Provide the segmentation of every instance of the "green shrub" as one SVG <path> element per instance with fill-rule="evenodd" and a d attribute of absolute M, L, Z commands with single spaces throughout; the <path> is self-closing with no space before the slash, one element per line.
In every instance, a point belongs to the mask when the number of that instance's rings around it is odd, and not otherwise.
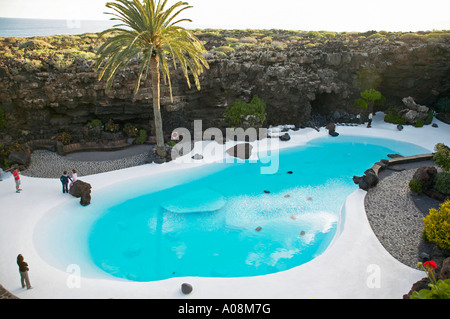
<path fill-rule="evenodd" d="M 384 121 L 389 123 L 396 124 L 405 124 L 407 123 L 406 120 L 401 117 L 401 115 L 393 113 L 389 113 L 385 115 Z"/>
<path fill-rule="evenodd" d="M 444 280 L 440 279 L 436 281 L 436 276 L 434 272 L 437 268 L 437 264 L 432 260 L 423 263 L 419 262 L 417 266 L 425 271 L 430 282 L 427 286 L 431 289 L 422 289 L 419 291 L 414 291 L 410 298 L 413 299 L 450 299 L 450 279 L 446 279 Z"/>
<path fill-rule="evenodd" d="M 436 153 L 434 154 L 433 159 L 436 164 L 437 165 L 445 171 L 443 172 L 449 172 L 450 168 L 450 148 L 444 144 L 443 143 L 440 143 L 436 144 L 435 149 Z"/>
<path fill-rule="evenodd" d="M 73 139 L 69 132 L 62 132 L 58 137 L 57 135 L 56 140 L 61 142 L 65 145 L 72 143 Z"/>
<path fill-rule="evenodd" d="M 401 34 L 400 39 L 404 41 L 413 40 L 419 40 L 423 37 L 421 35 L 414 33 L 407 33 L 402 35 Z"/>
<path fill-rule="evenodd" d="M 415 127 L 418 128 L 423 127 L 424 125 L 423 121 L 419 118 L 419 120 L 418 118 L 415 124 Z"/>
<path fill-rule="evenodd" d="M 440 192 L 441 193 L 446 194 L 450 192 L 450 173 L 442 172 L 441 172 L 437 174 L 434 181 L 434 188 Z"/>
<path fill-rule="evenodd" d="M 321 38 L 322 36 L 320 32 L 316 31 L 310 31 L 307 33 L 307 37 L 312 38 Z"/>
<path fill-rule="evenodd" d="M 43 65 L 41 60 L 37 60 L 31 59 L 33 60 L 28 59 L 24 59 L 24 66 L 25 70 L 29 72 L 33 72 L 39 70 Z"/>
<path fill-rule="evenodd" d="M 282 42 L 278 41 L 274 41 L 270 44 L 274 47 L 277 48 L 282 49 L 286 47 L 286 44 Z"/>
<path fill-rule="evenodd" d="M 239 39 L 239 41 L 237 42 L 251 44 L 256 44 L 258 42 L 257 39 L 256 39 L 252 37 L 246 37 Z"/>
<path fill-rule="evenodd" d="M 222 52 L 227 53 L 233 52 L 236 50 L 234 49 L 229 46 L 221 46 L 213 50 Z"/>
<path fill-rule="evenodd" d="M 319 45 L 319 43 L 309 43 L 305 45 L 305 48 L 313 48 Z"/>
<path fill-rule="evenodd" d="M 431 289 L 422 289 L 419 291 L 414 291 L 410 298 L 413 299 L 450 299 L 450 279 L 447 279 L 443 280 L 438 280 L 436 284 L 435 285 L 431 284 L 429 285 Z"/>
<path fill-rule="evenodd" d="M 421 194 L 422 192 L 422 184 L 420 180 L 412 179 L 409 183 L 409 187 L 411 191 L 417 194 Z"/>
<path fill-rule="evenodd" d="M 216 51 L 216 58 L 221 59 L 226 59 L 228 57 L 226 53 L 218 51 Z"/>
<path fill-rule="evenodd" d="M 231 43 L 235 43 L 239 42 L 239 39 L 238 38 L 230 37 L 226 37 L 225 39 L 227 44 Z"/>
<path fill-rule="evenodd" d="M 368 35 L 368 39 L 374 39 L 381 38 L 385 38 L 385 35 L 379 33 L 375 33 L 373 34 L 369 36 Z"/>
<path fill-rule="evenodd" d="M 72 57 L 66 56 L 63 54 L 56 54 L 52 56 L 52 61 L 53 65 L 56 69 L 60 71 L 64 71 L 71 67 L 74 61 L 74 60 Z"/>
<path fill-rule="evenodd" d="M 266 36 L 264 37 L 260 40 L 264 43 L 269 44 L 273 41 L 273 37 L 271 36 Z"/>
<path fill-rule="evenodd" d="M 365 100 L 361 98 L 360 98 L 356 100 L 354 104 L 357 107 L 363 109 L 367 109 L 368 107 L 368 102 Z"/>
<path fill-rule="evenodd" d="M 232 106 L 227 108 L 224 113 L 225 120 L 231 125 L 238 126 L 242 124 L 246 119 L 250 115 L 256 118 L 256 122 L 263 124 L 266 118 L 266 114 L 265 111 L 266 107 L 266 103 L 262 98 L 261 100 L 256 94 L 252 99 L 250 103 L 245 103 L 242 99 L 237 99 L 232 105 Z M 249 125 L 259 124 L 251 121 L 250 120 Z"/>
<path fill-rule="evenodd" d="M 355 106 L 360 108 L 365 109 L 372 107 L 374 105 L 381 105 L 385 104 L 386 100 L 384 96 L 378 91 L 374 89 L 367 89 L 360 93 L 361 97 L 355 101 Z"/>
<path fill-rule="evenodd" d="M 135 144 L 140 145 L 145 143 L 147 139 L 147 131 L 143 129 L 142 129 L 140 130 L 139 131 L 139 136 L 136 138 L 135 143 Z"/>
<path fill-rule="evenodd" d="M 33 50 L 40 49 L 49 48 L 53 48 L 53 46 L 45 41 L 37 39 L 32 39 L 34 40 L 27 41 L 20 44 L 19 45 L 19 49 L 29 49 Z"/>
<path fill-rule="evenodd" d="M 91 128 L 100 127 L 102 126 L 102 122 L 100 121 L 101 120 L 96 119 L 92 120 L 86 124 L 86 127 Z"/>
<path fill-rule="evenodd" d="M 424 225 L 424 237 L 427 241 L 434 242 L 440 247 L 444 249 L 450 249 L 450 200 L 448 200 L 439 206 L 441 207 L 438 209 L 431 208 L 428 215 L 423 219 Z"/>
<path fill-rule="evenodd" d="M 434 117 L 434 113 L 433 110 L 430 109 L 428 113 L 427 117 L 425 121 L 428 124 L 430 124 L 432 121 Z"/>
<path fill-rule="evenodd" d="M 126 123 L 124 126 L 123 131 L 126 135 L 126 136 L 131 137 L 136 137 L 138 134 L 138 130 L 135 126 L 130 123 Z"/>
<path fill-rule="evenodd" d="M 111 119 L 109 119 L 107 123 L 105 125 L 105 130 L 109 132 L 118 132 L 120 128 L 120 124 L 116 123 Z"/>

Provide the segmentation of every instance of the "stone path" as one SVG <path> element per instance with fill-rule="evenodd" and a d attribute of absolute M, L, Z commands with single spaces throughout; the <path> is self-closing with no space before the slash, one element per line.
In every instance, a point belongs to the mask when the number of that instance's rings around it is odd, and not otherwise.
<path fill-rule="evenodd" d="M 0 299 L 19 299 L 19 298 L 12 294 L 8 291 L 0 284 Z"/>
<path fill-rule="evenodd" d="M 78 173 L 78 177 L 122 169 L 130 167 L 142 165 L 147 163 L 149 158 L 149 152 L 153 149 L 152 146 L 145 145 L 133 147 L 123 150 L 108 152 L 90 152 L 74 153 L 64 156 L 58 155 L 57 153 L 44 150 L 37 150 L 32 153 L 31 158 L 31 163 L 27 170 L 21 173 L 26 176 L 45 178 L 59 178 L 65 170 L 70 173 L 72 169 L 76 169 Z"/>

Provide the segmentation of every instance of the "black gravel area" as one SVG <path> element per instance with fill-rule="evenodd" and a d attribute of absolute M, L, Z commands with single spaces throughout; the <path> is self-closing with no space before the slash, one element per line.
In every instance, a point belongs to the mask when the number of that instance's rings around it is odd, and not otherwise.
<path fill-rule="evenodd" d="M 154 146 L 146 145 L 140 146 L 133 146 L 123 150 L 103 152 L 86 152 L 74 153 L 62 156 L 54 152 L 43 150 L 37 150 L 32 153 L 30 166 L 22 172 L 23 175 L 32 177 L 47 178 L 59 178 L 64 171 L 71 173 L 72 169 L 76 169 L 79 177 L 117 170 L 146 164 L 151 162 L 150 154 L 154 152 Z"/>
<path fill-rule="evenodd" d="M 432 161 L 423 161 L 421 162 L 396 165 L 389 169 L 382 170 L 379 174 L 380 180 L 376 187 L 369 189 L 365 198 L 365 208 L 368 219 L 373 230 L 381 243 L 392 256 L 404 264 L 413 268 L 417 268 L 417 263 L 423 260 L 424 255 L 432 257 L 434 245 L 424 241 L 422 238 L 423 228 L 423 219 L 428 213 L 430 208 L 439 208 L 440 202 L 425 195 L 414 195 L 409 189 L 408 185 L 418 167 L 426 166 L 436 166 Z"/>

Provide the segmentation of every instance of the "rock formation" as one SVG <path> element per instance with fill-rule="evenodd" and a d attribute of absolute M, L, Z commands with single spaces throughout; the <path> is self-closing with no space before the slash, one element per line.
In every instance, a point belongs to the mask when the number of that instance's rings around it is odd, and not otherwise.
<path fill-rule="evenodd" d="M 81 198 L 79 203 L 83 206 L 86 206 L 90 204 L 91 198 L 91 185 L 87 183 L 80 180 L 76 180 L 70 188 L 69 193 L 73 196 L 77 198 Z"/>
<path fill-rule="evenodd" d="M 265 125 L 295 124 L 298 128 L 306 125 L 315 116 L 324 116 L 327 125 L 331 119 L 337 123 L 342 119 L 348 119 L 360 112 L 353 104 L 363 89 L 374 86 L 385 96 L 389 105 L 399 105 L 404 97 L 412 96 L 417 104 L 431 106 L 438 98 L 450 95 L 450 45 L 446 37 L 415 37 L 394 33 L 382 34 L 315 34 L 278 30 L 262 30 L 258 32 L 235 30 L 223 30 L 212 32 L 199 32 L 198 36 L 209 52 L 206 56 L 210 67 L 200 77 L 201 91 L 187 87 L 180 70 L 173 71 L 173 102 L 169 98 L 168 87 L 163 85 L 161 95 L 163 126 L 167 137 L 177 126 L 192 129 L 194 119 L 202 119 L 204 128 L 215 127 L 226 128 L 222 112 L 238 98 L 248 101 L 256 94 L 267 102 Z M 137 60 L 120 72 L 109 94 L 105 94 L 105 82 L 99 82 L 93 68 L 96 47 L 100 44 L 95 37 L 85 46 L 82 57 L 73 47 L 81 48 L 88 35 L 76 38 L 44 38 L 52 45 L 39 51 L 30 46 L 24 46 L 21 38 L 0 38 L 0 47 L 11 54 L 0 53 L 0 108 L 5 112 L 6 126 L 3 133 L 20 142 L 53 137 L 64 132 L 70 133 L 74 140 L 86 140 L 88 132 L 82 130 L 90 120 L 99 119 L 104 123 L 111 119 L 122 125 L 129 122 L 145 129 L 152 135 L 152 92 L 150 79 L 143 80 L 140 91 L 133 96 L 133 90 L 139 67 Z M 241 40 L 253 36 L 255 45 L 244 45 Z"/>
<path fill-rule="evenodd" d="M 416 124 L 419 119 L 425 122 L 425 121 L 428 116 L 429 108 L 426 106 L 420 105 L 416 103 L 412 97 L 408 97 L 401 99 L 404 104 L 406 108 L 400 112 L 400 116 L 401 115 L 403 119 L 405 119 L 408 124 Z"/>
<path fill-rule="evenodd" d="M 339 133 L 336 132 L 336 127 L 335 123 L 329 123 L 326 127 L 326 128 L 328 131 L 330 136 L 336 137 L 339 136 Z"/>
<path fill-rule="evenodd" d="M 432 189 L 434 184 L 434 180 L 437 174 L 437 170 L 435 166 L 431 166 L 427 167 L 422 167 L 418 168 L 414 174 L 412 179 L 421 181 L 422 189 L 423 191 L 427 191 Z"/>
<path fill-rule="evenodd" d="M 371 169 L 369 169 L 365 171 L 363 176 L 357 177 L 359 176 L 354 176 L 353 179 L 354 183 L 359 185 L 359 189 L 360 188 L 367 191 L 368 190 L 373 187 L 374 187 L 378 184 L 379 180 L 379 178 L 376 173 Z"/>

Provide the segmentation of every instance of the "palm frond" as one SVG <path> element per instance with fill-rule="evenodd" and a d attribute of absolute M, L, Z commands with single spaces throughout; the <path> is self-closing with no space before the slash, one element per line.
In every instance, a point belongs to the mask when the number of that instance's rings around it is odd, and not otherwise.
<path fill-rule="evenodd" d="M 186 10 L 192 8 L 187 2 L 179 1 L 167 8 L 168 0 L 116 0 L 105 5 L 113 11 L 111 20 L 118 21 L 117 25 L 101 33 L 101 36 L 112 35 L 99 48 L 97 52 L 96 71 L 100 70 L 99 79 L 106 78 L 108 91 L 111 87 L 112 83 L 119 70 L 129 63 L 135 56 L 141 56 L 137 82 L 135 88 L 135 94 L 139 89 L 141 78 L 146 78 L 149 72 L 151 57 L 158 55 L 160 62 L 160 70 L 164 80 L 169 86 L 171 98 L 172 94 L 169 59 L 173 60 L 173 68 L 177 70 L 177 60 L 180 65 L 189 87 L 191 86 L 189 74 L 192 74 L 196 87 L 200 89 L 199 75 L 203 72 L 204 68 L 210 68 L 203 54 L 207 52 L 201 42 L 189 31 L 180 26 L 179 23 L 192 20 L 179 17 Z"/>

